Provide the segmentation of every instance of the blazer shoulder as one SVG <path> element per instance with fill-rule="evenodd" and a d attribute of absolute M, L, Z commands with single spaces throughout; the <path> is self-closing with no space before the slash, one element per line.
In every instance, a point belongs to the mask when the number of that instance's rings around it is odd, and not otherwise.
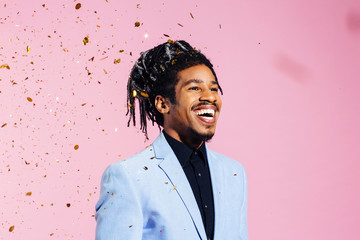
<path fill-rule="evenodd" d="M 142 151 L 131 156 L 129 158 L 123 159 L 109 165 L 108 168 L 113 169 L 117 169 L 121 168 L 130 169 L 138 167 L 143 165 L 149 163 L 149 160 L 151 160 L 155 159 L 154 151 L 152 145 L 151 145 L 146 148 L 142 150 Z"/>
<path fill-rule="evenodd" d="M 228 168 L 237 169 L 242 171 L 246 171 L 245 170 L 242 164 L 239 162 L 235 160 L 224 155 L 214 151 L 208 148 L 207 149 L 209 157 L 214 158 L 215 161 L 221 161 L 221 164 L 226 167 Z"/>

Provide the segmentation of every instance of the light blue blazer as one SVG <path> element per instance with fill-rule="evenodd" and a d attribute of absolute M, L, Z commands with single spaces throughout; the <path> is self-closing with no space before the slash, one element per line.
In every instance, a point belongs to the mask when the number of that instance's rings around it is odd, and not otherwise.
<path fill-rule="evenodd" d="M 141 152 L 129 158 L 110 165 L 105 171 L 102 177 L 100 198 L 96 206 L 96 240 L 196 240 L 201 239 L 206 240 L 206 234 L 198 206 L 190 185 L 177 158 L 162 133 L 154 142 L 154 143 Z M 245 171 L 241 164 L 207 148 L 207 154 L 213 190 L 215 215 L 214 240 L 248 240 L 247 225 L 247 183 Z"/>

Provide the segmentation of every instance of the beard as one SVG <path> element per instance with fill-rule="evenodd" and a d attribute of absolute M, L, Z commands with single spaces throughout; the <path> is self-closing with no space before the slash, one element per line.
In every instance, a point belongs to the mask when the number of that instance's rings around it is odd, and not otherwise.
<path fill-rule="evenodd" d="M 189 129 L 193 137 L 196 139 L 206 142 L 210 141 L 214 135 L 214 133 L 202 134 L 196 131 L 192 128 L 189 127 Z"/>

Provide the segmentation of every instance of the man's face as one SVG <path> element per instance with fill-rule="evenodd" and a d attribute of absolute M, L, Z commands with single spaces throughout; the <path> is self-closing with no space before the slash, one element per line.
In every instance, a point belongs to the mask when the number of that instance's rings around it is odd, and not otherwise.
<path fill-rule="evenodd" d="M 202 64 L 203 65 L 197 65 L 178 72 L 178 82 L 175 87 L 176 104 L 169 103 L 169 112 L 164 115 L 164 128 L 167 133 L 174 138 L 183 142 L 192 142 L 201 140 L 209 140 L 214 135 L 217 121 L 219 116 L 222 102 L 218 92 L 218 85 L 213 74 L 207 66 Z"/>

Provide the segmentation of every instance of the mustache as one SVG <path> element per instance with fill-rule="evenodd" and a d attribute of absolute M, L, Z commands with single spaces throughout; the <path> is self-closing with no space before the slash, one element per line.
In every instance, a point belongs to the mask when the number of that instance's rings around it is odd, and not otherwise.
<path fill-rule="evenodd" d="M 192 107 L 192 110 L 197 107 L 207 105 L 211 105 L 215 106 L 217 111 L 219 111 L 219 108 L 217 104 L 216 103 L 206 102 L 200 102 L 200 103 Z"/>

